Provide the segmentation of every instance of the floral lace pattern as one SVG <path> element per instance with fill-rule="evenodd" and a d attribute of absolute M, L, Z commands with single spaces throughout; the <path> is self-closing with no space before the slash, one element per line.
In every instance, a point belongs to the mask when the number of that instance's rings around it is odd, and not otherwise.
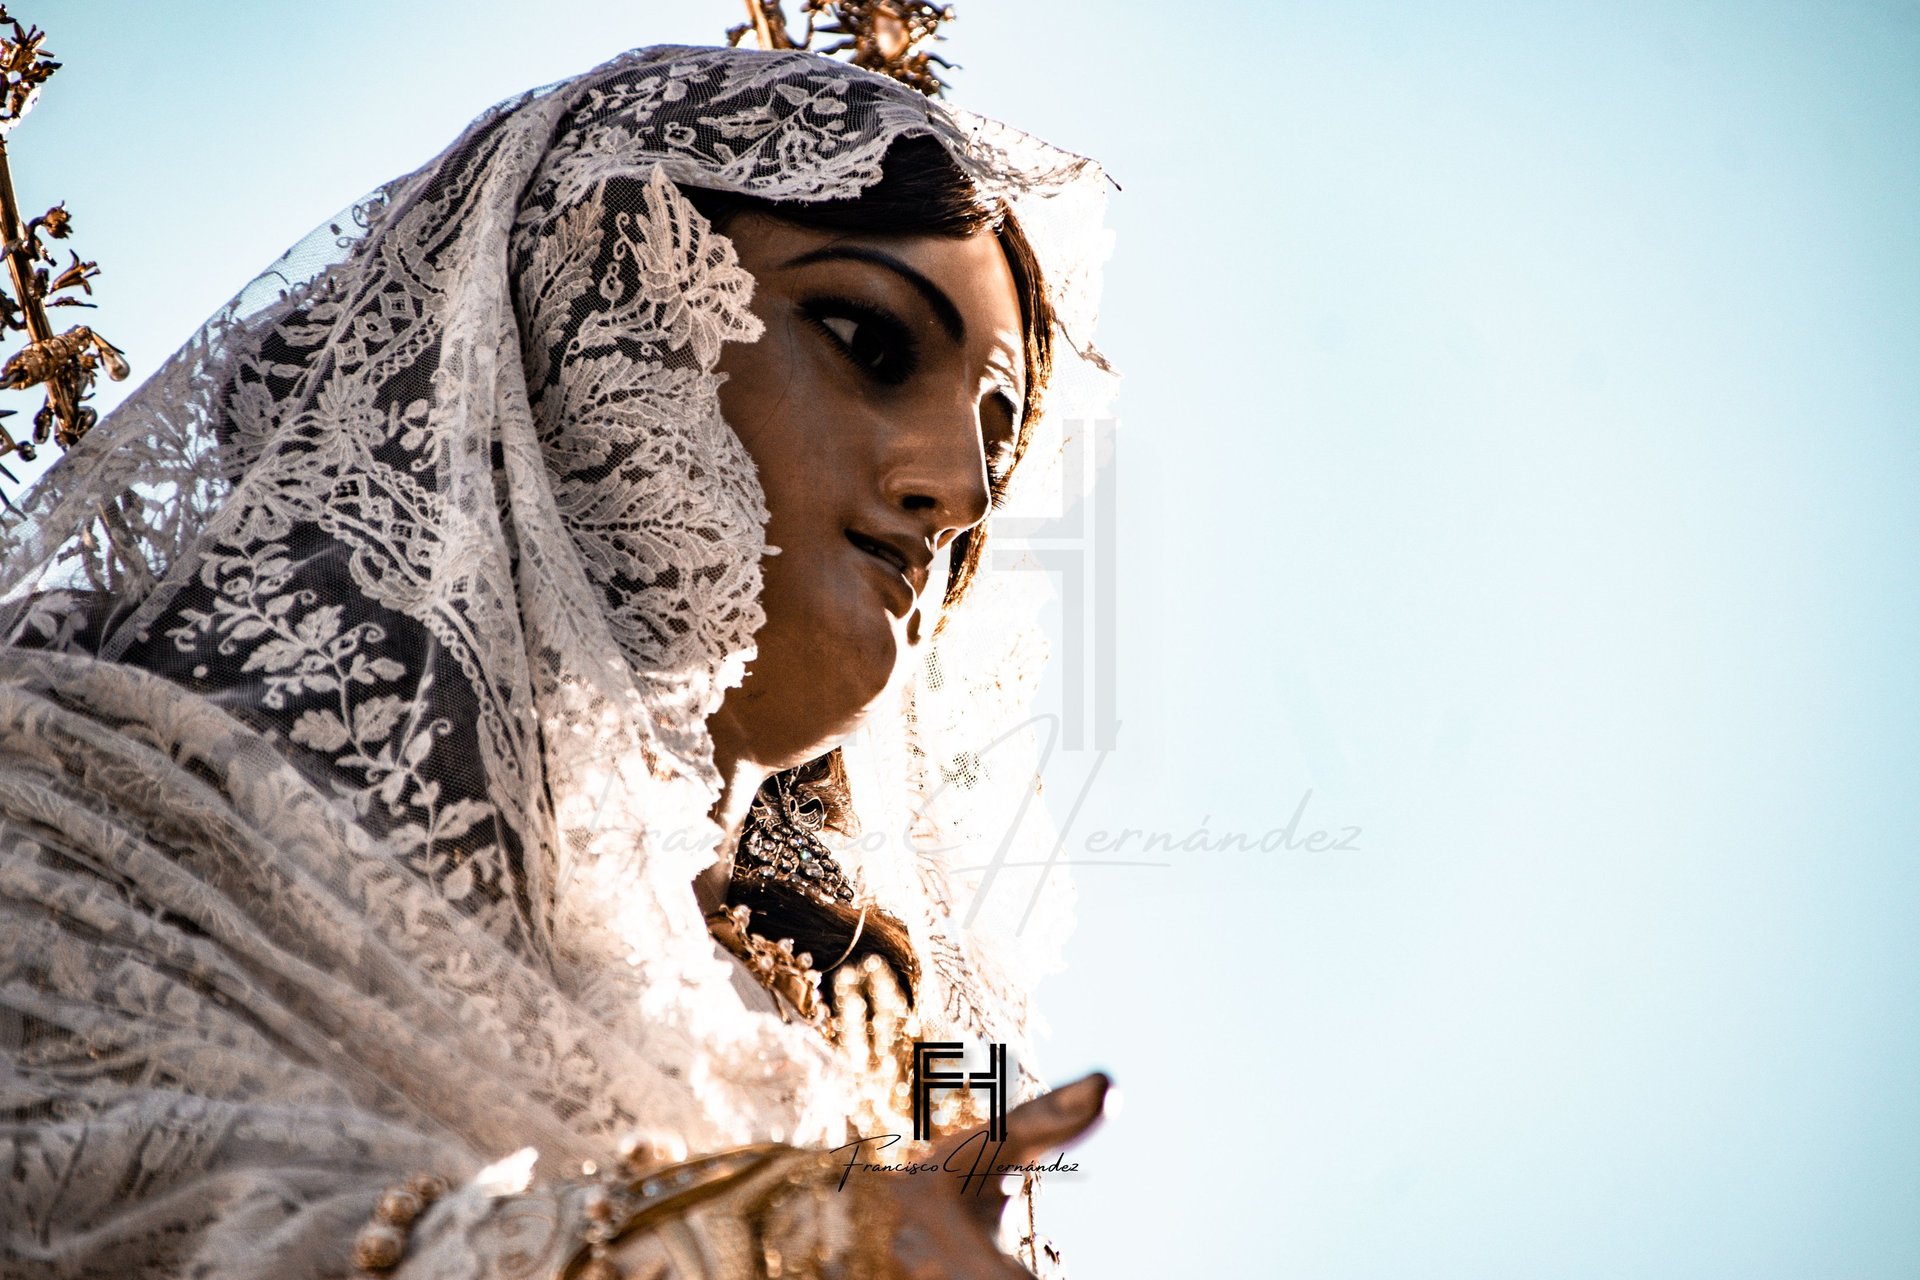
<path fill-rule="evenodd" d="M 697 1150 L 750 1141 L 820 1142 L 846 1123 L 848 1085 L 816 1036 L 742 1000 L 687 887 L 721 837 L 707 815 L 719 790 L 704 722 L 754 654 L 766 510 L 751 460 L 719 414 L 716 365 L 724 343 L 755 340 L 751 278 L 678 188 L 688 183 L 789 200 L 850 196 L 877 178 L 885 148 L 904 134 L 932 134 L 1030 224 L 1075 349 L 1085 350 L 1100 179 L 1096 168 L 845 66 L 806 55 L 663 48 L 630 54 L 576 80 L 496 107 L 443 154 L 313 235 L 237 297 L 0 522 L 0 782 L 0 1046 L 16 1063 L 0 1102 L 0 1146 L 12 1159 L 0 1239 L 42 1271 L 326 1274 L 377 1186 L 425 1166 L 456 1176 L 525 1145 L 557 1164 L 591 1158 L 635 1123 L 678 1131 Z M 1033 785 L 1019 770 L 955 765 L 1016 717 L 1031 675 L 1006 665 L 1017 597 L 990 591 L 857 753 L 862 815 L 906 844 L 847 861 L 913 932 L 928 986 L 922 1002 L 956 1033 L 1017 1040 L 1025 1020 L 1022 983 L 958 909 L 953 866 Z M 955 780 L 976 801 L 974 831 L 941 793 Z M 940 665 L 971 675 L 941 694 Z"/>

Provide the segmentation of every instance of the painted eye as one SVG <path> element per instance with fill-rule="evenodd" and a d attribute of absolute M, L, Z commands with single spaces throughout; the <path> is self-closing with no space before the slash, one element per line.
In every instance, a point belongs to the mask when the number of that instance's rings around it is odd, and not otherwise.
<path fill-rule="evenodd" d="M 996 484 L 1003 484 L 1012 470 L 1016 459 L 1016 451 L 1013 441 L 1004 441 L 990 446 L 987 452 L 987 464 L 989 475 Z"/>
<path fill-rule="evenodd" d="M 993 505 L 997 508 L 1003 499 L 1014 468 L 1018 461 L 1019 413 L 1016 399 L 1009 392 L 999 391 L 986 397 L 983 426 L 983 441 L 987 470 Z"/>
<path fill-rule="evenodd" d="M 893 385 L 903 382 L 913 374 L 918 364 L 917 344 L 905 324 L 883 310 L 853 300 L 823 299 L 810 304 L 806 311 L 814 323 L 831 338 L 845 358 L 880 384 Z"/>

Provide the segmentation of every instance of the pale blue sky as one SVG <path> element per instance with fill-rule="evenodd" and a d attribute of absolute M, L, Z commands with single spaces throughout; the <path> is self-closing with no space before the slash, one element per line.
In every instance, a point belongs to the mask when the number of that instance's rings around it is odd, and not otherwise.
<path fill-rule="evenodd" d="M 1050 1075 L 1104 1064 L 1122 1080 L 1128 1106 L 1052 1199 L 1056 1232 L 1081 1278 L 1209 1275 L 1344 1280 L 1888 1278 L 1920 1276 L 1920 804 L 1916 804 L 1920 346 L 1920 5 L 1886 3 L 1157 5 L 961 0 L 956 100 L 1103 159 L 1120 183 L 1102 343 L 1126 372 L 1116 468 L 1120 737 L 1075 830 L 1273 831 L 1311 794 L 1299 831 L 1359 826 L 1358 852 L 1175 852 L 1167 869 L 1088 868 L 1070 971 L 1048 984 Z M 487 104 L 640 43 L 710 41 L 738 17 L 733 3 L 150 3 L 47 0 L 16 6 L 69 62 L 13 143 L 24 204 L 69 199 L 81 251 L 102 260 L 100 327 L 148 372 L 241 282 L 334 209 L 434 153 Z M 1089 761 L 1063 760 L 1053 790 L 1070 795 Z"/>

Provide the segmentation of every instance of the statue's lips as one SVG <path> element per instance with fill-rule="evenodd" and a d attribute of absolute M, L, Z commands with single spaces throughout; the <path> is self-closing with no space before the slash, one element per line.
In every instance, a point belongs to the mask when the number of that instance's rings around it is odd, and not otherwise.
<path fill-rule="evenodd" d="M 894 598 L 899 604 L 896 616 L 903 617 L 912 610 L 927 582 L 931 556 L 924 543 L 904 536 L 885 539 L 850 528 L 846 533 L 847 540 L 882 572 Z"/>

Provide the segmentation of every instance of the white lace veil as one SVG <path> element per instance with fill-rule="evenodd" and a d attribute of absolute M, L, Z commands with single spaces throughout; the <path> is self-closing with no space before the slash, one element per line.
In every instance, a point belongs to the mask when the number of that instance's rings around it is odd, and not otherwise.
<path fill-rule="evenodd" d="M 1015 485 L 1046 487 L 1062 424 L 1099 411 L 1108 381 L 1090 345 L 1105 179 L 1090 163 L 815 55 L 655 48 L 492 110 L 440 156 L 304 241 L 244 291 L 40 482 L 0 527 L 0 581 L 14 652 L 0 734 L 13 743 L 72 743 L 63 768 L 113 768 L 124 783 L 169 762 L 208 780 L 227 816 L 177 831 L 166 804 L 219 808 L 188 785 L 113 810 L 144 861 L 107 868 L 71 834 L 13 862 L 6 897 L 34 908 L 56 900 L 179 926 L 172 968 L 141 957 L 152 931 L 110 953 L 69 927 L 21 933 L 8 970 L 52 994 L 0 1012 L 0 1047 L 53 1068 L 15 1080 L 15 1105 L 64 1114 L 75 1152 L 108 1114 L 127 1142 L 213 1108 L 305 1150 L 353 1150 L 368 1167 L 436 1158 L 464 1167 L 528 1144 L 564 1162 L 602 1155 L 613 1132 L 638 1122 L 678 1131 L 697 1149 L 756 1139 L 819 1142 L 845 1117 L 837 1066 L 815 1034 L 745 1003 L 688 890 L 721 835 L 706 815 L 718 791 L 705 720 L 754 652 L 765 510 L 753 463 L 719 414 L 715 365 L 723 343 L 755 340 L 750 278 L 676 183 L 789 201 L 849 197 L 873 182 L 892 141 L 928 134 L 1023 221 L 1061 321 L 1048 411 Z M 1011 938 L 1027 897 L 1001 894 L 968 916 L 971 868 L 1001 856 L 1028 862 L 1047 853 L 1030 735 L 1019 730 L 1039 661 L 1029 574 L 986 573 L 886 713 L 846 747 L 864 839 L 839 850 L 858 880 L 909 927 L 924 973 L 921 1007 L 936 1031 L 1020 1042 L 1044 924 Z M 272 1177 L 273 1161 L 221 1151 L 154 1156 L 181 1178 Z M 14 805 L 123 806 L 118 792 L 57 790 Z M 84 1070 L 109 1032 L 120 1055 L 116 1074 Z M 151 1002 L 126 997 L 125 974 L 146 973 Z M 131 746 L 99 738 L 98 725 L 134 726 Z"/>

